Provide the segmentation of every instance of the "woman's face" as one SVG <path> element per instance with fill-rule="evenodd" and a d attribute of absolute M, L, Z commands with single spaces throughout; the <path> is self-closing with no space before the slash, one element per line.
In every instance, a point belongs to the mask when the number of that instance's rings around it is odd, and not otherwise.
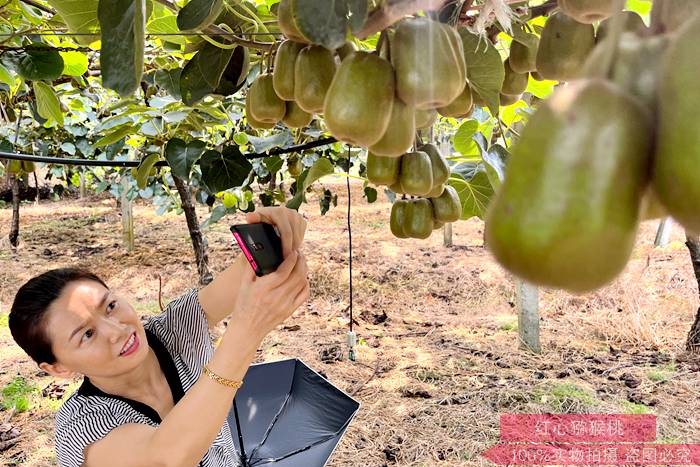
<path fill-rule="evenodd" d="M 54 374 L 76 372 L 92 378 L 117 376 L 127 373 L 137 367 L 145 360 L 148 354 L 148 346 L 144 329 L 136 312 L 127 302 L 97 282 L 88 280 L 70 282 L 64 289 L 58 299 L 53 302 L 47 311 L 45 325 L 57 362 L 53 365 L 39 365 L 47 371 Z"/>

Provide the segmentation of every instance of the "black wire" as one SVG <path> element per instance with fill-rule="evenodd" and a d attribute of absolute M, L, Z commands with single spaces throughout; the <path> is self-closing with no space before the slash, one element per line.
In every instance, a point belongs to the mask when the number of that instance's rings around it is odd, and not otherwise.
<path fill-rule="evenodd" d="M 237 32 L 231 33 L 222 31 L 213 33 L 194 32 L 164 33 L 145 33 L 145 36 L 151 36 L 156 37 L 165 36 L 208 36 L 213 37 L 218 36 L 222 36 L 226 37 L 231 36 L 280 36 L 284 33 L 274 31 L 265 33 L 266 32 Z M 50 35 L 61 36 L 100 36 L 100 31 L 93 32 L 77 33 L 58 31 L 45 31 L 17 31 L 13 33 L 0 33 L 0 37 L 17 37 L 34 35 L 35 36 L 46 36 Z"/>
<path fill-rule="evenodd" d="M 353 299 L 352 266 L 352 245 L 351 222 L 351 201 L 350 178 L 351 156 L 350 147 L 348 144 L 348 150 L 347 154 L 348 158 L 347 165 L 347 191 L 348 197 L 347 220 L 349 243 L 349 304 L 350 326 L 350 332 L 353 332 Z"/>
<path fill-rule="evenodd" d="M 0 151 L 0 158 L 57 164 L 85 166 L 120 167 L 138 167 L 141 161 L 106 161 L 90 159 L 58 158 L 60 157 L 37 156 L 26 154 Z M 249 153 L 244 155 L 245 158 L 251 160 L 301 151 L 331 144 L 337 141 L 335 138 L 330 137 L 307 143 L 281 148 L 276 148 L 266 152 L 258 153 Z M 154 166 L 168 166 L 167 161 L 157 161 Z"/>

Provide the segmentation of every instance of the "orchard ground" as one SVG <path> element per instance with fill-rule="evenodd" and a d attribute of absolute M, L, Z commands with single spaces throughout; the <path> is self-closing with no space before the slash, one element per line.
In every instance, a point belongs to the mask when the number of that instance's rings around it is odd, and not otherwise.
<path fill-rule="evenodd" d="M 362 403 L 361 408 L 333 456 L 328 466 L 471 466 L 492 464 L 478 455 L 498 441 L 500 413 L 656 413 L 659 443 L 700 443 L 700 359 L 682 351 L 698 305 L 698 292 L 682 230 L 675 225 L 668 247 L 652 248 L 657 221 L 643 223 L 632 259 L 624 273 L 611 285 L 590 295 L 576 296 L 558 291 L 541 290 L 541 356 L 518 350 L 517 319 L 513 281 L 483 247 L 483 222 L 475 219 L 454 224 L 454 247 L 444 247 L 441 229 L 427 240 L 398 240 L 389 231 L 390 205 L 382 192 L 374 205 L 363 200 L 360 183 L 353 185 L 354 297 L 355 329 L 361 339 L 356 363 L 348 361 L 345 344 L 348 327 L 348 271 L 345 188 L 342 179 L 325 183 L 339 194 L 339 205 L 322 218 L 314 195 L 302 209 L 309 217 L 306 247 L 312 284 L 312 298 L 263 342 L 257 362 L 298 356 Z M 76 388 L 79 380 L 66 382 L 43 375 L 12 341 L 6 316 L 16 289 L 28 278 L 51 268 L 78 265 L 90 268 L 126 297 L 143 316 L 158 312 L 158 274 L 163 278 L 162 305 L 197 285 L 198 276 L 184 217 L 173 214 L 157 217 L 153 208 L 139 201 L 135 205 L 136 250 L 129 254 L 122 245 L 120 215 L 113 198 L 93 197 L 85 199 L 23 204 L 21 214 L 21 246 L 12 254 L 7 238 L 11 216 L 9 207 L 0 211 L 0 388 L 15 382 L 4 394 L 0 422 L 1 465 L 53 466 L 53 417 L 62 400 Z M 211 268 L 215 275 L 227 267 L 238 253 L 227 226 L 243 220 L 243 214 L 224 218 L 207 232 Z M 13 400 L 29 403 L 29 410 L 12 414 Z M 206 218 L 207 207 L 197 206 L 200 221 Z"/>

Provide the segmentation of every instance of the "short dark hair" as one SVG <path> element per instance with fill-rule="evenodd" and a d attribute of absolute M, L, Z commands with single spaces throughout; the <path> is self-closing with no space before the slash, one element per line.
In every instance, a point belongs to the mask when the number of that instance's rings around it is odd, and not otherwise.
<path fill-rule="evenodd" d="M 61 294 L 64 289 L 69 283 L 80 280 L 91 280 L 102 284 L 105 288 L 110 289 L 103 280 L 93 273 L 85 269 L 68 267 L 50 270 L 32 278 L 20 287 L 15 296 L 9 316 L 9 327 L 14 340 L 38 365 L 43 362 L 51 364 L 57 362 L 45 327 L 45 316 L 49 307 Z"/>

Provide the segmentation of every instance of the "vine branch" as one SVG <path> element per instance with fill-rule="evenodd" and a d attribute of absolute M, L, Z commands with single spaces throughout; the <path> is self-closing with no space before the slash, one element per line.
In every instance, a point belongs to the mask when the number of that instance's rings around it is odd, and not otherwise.
<path fill-rule="evenodd" d="M 405 16 L 414 14 L 421 10 L 432 11 L 438 10 L 445 4 L 447 0 L 388 0 L 383 6 L 371 14 L 365 24 L 362 30 L 355 34 L 359 39 L 365 39 L 370 36 L 389 27 Z"/>
<path fill-rule="evenodd" d="M 218 35 L 233 43 L 236 43 L 250 48 L 267 51 L 271 50 L 275 43 L 266 43 L 248 40 L 232 34 L 220 27 L 215 25 L 210 25 L 204 30 L 214 35 Z M 178 11 L 178 7 L 168 0 L 154 0 L 173 11 Z"/>
<path fill-rule="evenodd" d="M 34 0 L 20 0 L 20 2 L 34 7 L 44 12 L 54 15 L 57 13 L 53 8 L 45 6 Z"/>

